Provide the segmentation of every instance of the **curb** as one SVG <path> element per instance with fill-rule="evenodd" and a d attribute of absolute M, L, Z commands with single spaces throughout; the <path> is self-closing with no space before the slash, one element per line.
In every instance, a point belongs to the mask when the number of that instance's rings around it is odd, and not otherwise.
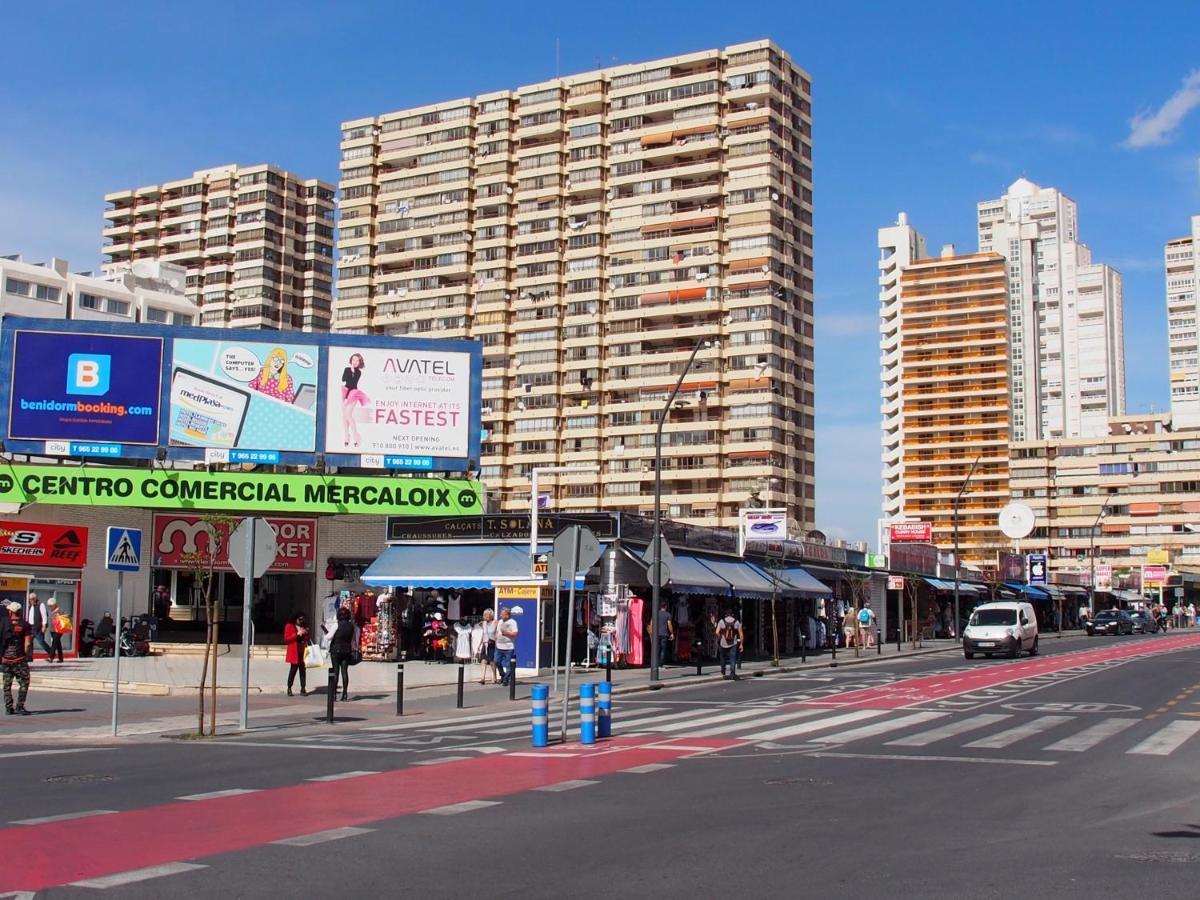
<path fill-rule="evenodd" d="M 113 690 L 112 680 L 69 678 L 38 679 L 35 675 L 31 683 L 31 689 L 50 691 L 82 693 L 102 693 L 111 694 Z M 167 697 L 172 696 L 195 696 L 197 689 L 195 685 L 186 687 L 142 682 L 120 682 L 121 693 L 137 696 Z M 240 686 L 219 686 L 217 692 L 219 696 L 235 696 L 240 694 Z M 251 685 L 249 692 L 255 694 L 263 693 L 262 689 Z M 210 688 L 206 688 L 205 693 L 208 694 Z"/>

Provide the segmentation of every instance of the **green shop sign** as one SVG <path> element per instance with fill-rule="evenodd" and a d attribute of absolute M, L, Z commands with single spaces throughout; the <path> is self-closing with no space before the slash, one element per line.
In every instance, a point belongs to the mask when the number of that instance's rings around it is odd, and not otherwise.
<path fill-rule="evenodd" d="M 461 480 L 329 475 L 270 475 L 204 471 L 146 470 L 13 465 L 0 470 L 0 502 L 23 504 L 37 503 L 102 507 L 128 507 L 177 510 L 238 510 L 282 513 L 477 516 L 482 512 L 478 483 Z"/>

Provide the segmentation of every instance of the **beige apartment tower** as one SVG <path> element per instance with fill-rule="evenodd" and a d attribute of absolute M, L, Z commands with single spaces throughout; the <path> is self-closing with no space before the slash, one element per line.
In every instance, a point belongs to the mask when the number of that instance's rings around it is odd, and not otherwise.
<path fill-rule="evenodd" d="M 341 150 L 339 280 L 334 329 L 397 335 L 476 338 L 484 344 L 482 478 L 501 510 L 528 510 L 531 469 L 544 466 L 599 466 L 542 480 L 554 510 L 606 509 L 650 513 L 653 509 L 655 424 L 668 394 L 686 367 L 682 388 L 663 430 L 663 514 L 697 524 L 734 526 L 740 506 L 786 507 L 799 530 L 814 523 L 812 170 L 810 80 L 783 51 L 766 40 L 645 63 L 622 66 L 343 123 Z"/>
<path fill-rule="evenodd" d="M 186 268 L 186 295 L 201 308 L 201 325 L 286 330 L 328 330 L 331 320 L 333 268 L 334 186 L 315 179 L 304 179 L 274 166 L 262 164 L 250 166 L 230 165 L 199 171 L 181 180 L 105 194 L 104 269 L 108 274 L 134 269 L 139 261 L 163 261 Z"/>

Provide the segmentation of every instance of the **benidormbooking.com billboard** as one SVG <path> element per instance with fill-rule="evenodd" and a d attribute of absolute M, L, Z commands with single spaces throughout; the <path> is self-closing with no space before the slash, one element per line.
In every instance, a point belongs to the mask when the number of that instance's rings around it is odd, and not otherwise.
<path fill-rule="evenodd" d="M 106 459 L 153 458 L 163 449 L 168 459 L 228 463 L 312 465 L 321 453 L 330 465 L 416 471 L 465 471 L 479 459 L 481 347 L 472 341 L 253 331 L 32 319 L 8 317 L 0 325 L 0 430 L 10 451 L 40 455 Z"/>

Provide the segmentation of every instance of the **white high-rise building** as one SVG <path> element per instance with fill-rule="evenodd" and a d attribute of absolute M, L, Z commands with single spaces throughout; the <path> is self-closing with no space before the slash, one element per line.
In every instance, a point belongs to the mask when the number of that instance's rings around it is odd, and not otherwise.
<path fill-rule="evenodd" d="M 902 410 L 901 329 L 900 274 L 916 260 L 928 257 L 926 240 L 908 221 L 907 213 L 901 212 L 895 225 L 882 228 L 878 231 L 881 347 L 881 384 L 883 513 L 885 521 L 901 518 L 904 510 L 904 465 L 903 452 L 904 422 Z"/>
<path fill-rule="evenodd" d="M 1108 266 L 1092 262 L 1090 250 L 1078 240 L 1077 204 L 1054 188 L 1043 188 L 1021 177 L 998 199 L 978 203 L 979 250 L 999 252 L 1007 260 L 1010 301 L 1012 408 L 1013 439 L 1019 441 L 1108 434 L 1108 417 L 1125 414 L 1125 377 L 1123 347 L 1122 279 L 1120 273 Z"/>
<path fill-rule="evenodd" d="M 1167 302 L 1172 419 L 1175 427 L 1200 427 L 1200 341 L 1197 328 L 1198 302 L 1197 285 L 1200 281 L 1200 215 L 1191 217 L 1191 235 L 1167 241 L 1164 252 L 1166 297 Z"/>

